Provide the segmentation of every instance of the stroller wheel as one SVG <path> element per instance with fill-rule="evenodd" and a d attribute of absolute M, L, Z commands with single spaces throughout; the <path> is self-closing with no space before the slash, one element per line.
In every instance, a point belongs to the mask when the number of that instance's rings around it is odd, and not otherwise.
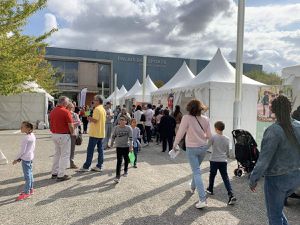
<path fill-rule="evenodd" d="M 239 169 L 235 169 L 234 171 L 234 175 L 237 176 L 238 176 L 238 173 L 237 173 Z"/>
<path fill-rule="evenodd" d="M 238 177 L 241 177 L 243 173 L 244 172 L 240 169 L 238 169 L 237 174 Z"/>

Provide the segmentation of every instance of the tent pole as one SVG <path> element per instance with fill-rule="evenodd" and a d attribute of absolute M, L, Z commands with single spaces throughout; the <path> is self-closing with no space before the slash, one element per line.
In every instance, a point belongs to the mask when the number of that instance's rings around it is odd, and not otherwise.
<path fill-rule="evenodd" d="M 104 82 L 102 81 L 101 87 L 102 85 L 101 90 L 101 94 L 104 99 Z"/>
<path fill-rule="evenodd" d="M 235 91 L 235 100 L 234 104 L 233 125 L 233 129 L 237 129 L 241 128 L 241 119 L 242 97 L 242 84 L 243 62 L 243 50 L 244 28 L 245 6 L 245 0 L 239 0 L 238 7 L 238 17 L 237 38 L 237 44 L 236 65 L 236 70 Z"/>
<path fill-rule="evenodd" d="M 146 81 L 146 71 L 147 57 L 145 54 L 143 57 L 143 77 L 142 92 L 142 101 L 144 104 L 145 100 L 145 93 L 146 83 L 145 85 Z"/>

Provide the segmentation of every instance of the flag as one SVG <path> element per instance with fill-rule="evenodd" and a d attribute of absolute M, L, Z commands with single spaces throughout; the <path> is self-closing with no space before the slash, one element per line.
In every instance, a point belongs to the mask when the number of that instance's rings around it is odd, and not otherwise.
<path fill-rule="evenodd" d="M 83 88 L 80 93 L 80 99 L 79 106 L 81 107 L 85 106 L 86 98 L 87 88 Z"/>

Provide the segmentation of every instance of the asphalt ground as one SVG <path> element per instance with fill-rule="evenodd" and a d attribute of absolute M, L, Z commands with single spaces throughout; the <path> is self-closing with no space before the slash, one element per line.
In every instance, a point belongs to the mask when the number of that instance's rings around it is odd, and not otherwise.
<path fill-rule="evenodd" d="M 22 134 L 11 131 L 0 131 L 0 148 L 10 162 L 6 165 L 0 165 L 0 225 L 22 225 L 48 224 L 63 225 L 67 224 L 76 225 L 92 225 L 96 224 L 113 225 L 121 224 L 126 225 L 194 224 L 221 225 L 260 225 L 267 224 L 263 192 L 263 179 L 257 187 L 257 193 L 252 193 L 248 187 L 248 178 L 246 174 L 241 177 L 235 177 L 232 172 L 237 166 L 236 161 L 230 160 L 228 164 L 228 173 L 238 202 L 233 206 L 227 206 L 227 192 L 219 174 L 217 174 L 213 196 L 207 196 L 208 207 L 204 209 L 197 209 L 193 206 L 198 200 L 197 192 L 191 195 L 188 185 L 191 179 L 191 170 L 184 153 L 180 153 L 175 160 L 170 159 L 167 153 L 161 153 L 161 146 L 154 143 L 142 149 L 138 156 L 138 169 L 130 167 L 128 177 L 122 177 L 119 184 L 114 184 L 116 161 L 115 149 L 105 150 L 104 172 L 93 172 L 79 173 L 74 170 L 68 169 L 67 174 L 72 175 L 72 180 L 60 182 L 50 179 L 54 145 L 51 139 L 51 135 L 47 129 L 42 131 L 35 131 L 37 139 L 34 162 L 33 166 L 35 193 L 31 198 L 20 202 L 15 201 L 24 184 L 22 169 L 20 164 L 12 165 L 12 161 L 19 150 Z M 285 211 L 290 223 L 294 225 L 300 224 L 300 201 L 291 199 Z M 85 160 L 88 137 L 84 135 L 84 143 L 80 146 L 76 146 L 75 162 L 80 167 Z M 208 186 L 209 167 L 208 154 L 201 166 L 204 183 Z M 95 151 L 93 165 L 95 165 L 97 153 Z"/>

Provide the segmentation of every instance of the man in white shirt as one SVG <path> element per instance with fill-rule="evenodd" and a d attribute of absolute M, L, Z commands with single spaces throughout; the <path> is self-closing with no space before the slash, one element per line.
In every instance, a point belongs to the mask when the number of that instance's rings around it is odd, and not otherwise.
<path fill-rule="evenodd" d="M 145 124 L 145 128 L 147 140 L 147 145 L 148 145 L 150 141 L 151 143 L 151 139 L 152 133 L 151 135 L 152 120 L 154 113 L 152 109 L 152 105 L 150 104 L 147 105 L 147 106 L 147 110 L 144 113 L 146 119 Z"/>

